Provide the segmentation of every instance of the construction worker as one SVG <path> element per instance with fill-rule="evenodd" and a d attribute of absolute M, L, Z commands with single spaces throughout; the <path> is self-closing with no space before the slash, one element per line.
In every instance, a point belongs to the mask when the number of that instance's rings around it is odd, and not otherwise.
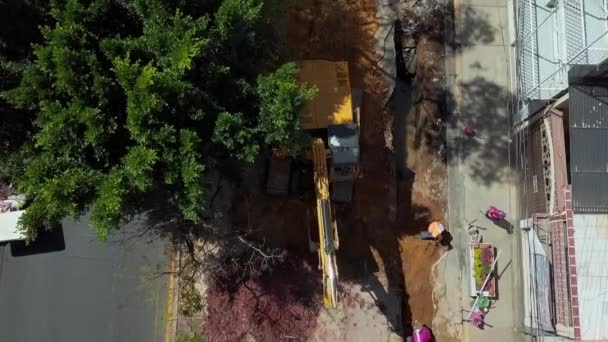
<path fill-rule="evenodd" d="M 439 222 L 438 221 L 434 221 L 429 224 L 429 225 L 426 232 L 421 233 L 420 236 L 421 239 L 428 240 L 432 239 L 438 242 L 443 244 L 444 242 L 445 236 L 447 232 L 443 225 Z"/>

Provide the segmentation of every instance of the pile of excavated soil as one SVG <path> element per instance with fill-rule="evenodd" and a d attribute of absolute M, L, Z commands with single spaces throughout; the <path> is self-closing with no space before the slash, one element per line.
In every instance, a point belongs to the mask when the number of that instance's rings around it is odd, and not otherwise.
<path fill-rule="evenodd" d="M 207 316 L 202 327 L 203 334 L 211 341 L 265 341 L 305 340 L 311 335 L 315 327 L 321 303 L 321 287 L 317 275 L 317 270 L 301 258 L 292 257 L 284 264 L 254 280 L 250 280 L 229 289 L 216 285 L 211 286 L 207 291 L 206 298 Z"/>
<path fill-rule="evenodd" d="M 405 312 L 404 322 L 407 327 L 415 319 L 432 328 L 433 310 L 433 297 L 432 266 L 441 254 L 441 249 L 431 241 L 420 240 L 418 234 L 426 230 L 431 220 L 439 220 L 447 227 L 445 218 L 446 208 L 445 189 L 447 176 L 444 163 L 431 153 L 423 153 L 408 146 L 409 154 L 416 154 L 417 164 L 411 166 L 416 175 L 412 182 L 400 182 L 398 213 L 398 221 L 402 230 L 399 241 L 405 286 L 408 295 L 406 299 L 409 305 L 410 312 Z"/>

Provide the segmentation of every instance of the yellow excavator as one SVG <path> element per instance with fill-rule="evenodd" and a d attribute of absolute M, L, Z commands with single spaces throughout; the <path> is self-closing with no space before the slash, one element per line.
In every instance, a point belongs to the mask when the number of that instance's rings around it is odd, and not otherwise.
<path fill-rule="evenodd" d="M 311 145 L 300 152 L 298 158 L 308 164 L 311 160 L 316 202 L 315 206 L 317 229 L 312 228 L 312 224 L 308 224 L 309 248 L 318 253 L 319 267 L 323 273 L 324 303 L 328 308 L 336 308 L 338 304 L 337 284 L 338 280 L 338 272 L 336 251 L 339 247 L 338 231 L 332 203 L 350 202 L 352 198 L 353 184 L 359 173 L 359 113 L 361 92 L 351 89 L 347 62 L 319 60 L 304 60 L 297 63 L 299 68 L 298 81 L 318 89 L 317 96 L 306 104 L 301 114 L 301 128 L 313 137 Z M 287 195 L 290 191 L 292 164 L 282 147 L 273 150 L 268 166 L 266 190 L 267 194 L 275 196 Z M 307 211 L 307 222 L 310 216 Z"/>
<path fill-rule="evenodd" d="M 314 137 L 310 150 L 305 150 L 302 154 L 305 159 L 312 159 L 314 186 L 316 198 L 316 210 L 318 234 L 318 242 L 311 239 L 309 226 L 309 246 L 318 252 L 319 266 L 323 274 L 324 304 L 330 308 L 336 308 L 338 304 L 337 284 L 338 280 L 337 251 L 339 247 L 338 230 L 331 202 L 351 202 L 354 179 L 358 176 L 359 152 L 359 105 L 356 100 L 353 112 L 353 99 L 349 76 L 348 63 L 320 60 L 308 60 L 298 62 L 299 70 L 299 81 L 317 87 L 318 95 L 306 105 L 301 115 L 301 127 Z"/>

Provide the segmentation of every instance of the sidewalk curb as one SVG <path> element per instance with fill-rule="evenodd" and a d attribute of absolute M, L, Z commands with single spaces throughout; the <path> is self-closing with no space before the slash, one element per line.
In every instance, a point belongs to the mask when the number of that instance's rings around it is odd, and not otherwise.
<path fill-rule="evenodd" d="M 448 224 L 454 234 L 454 240 L 458 240 L 465 245 L 469 236 L 465 236 L 461 228 L 464 217 L 464 207 L 462 203 L 464 199 L 464 180 L 461 175 L 462 161 L 462 146 L 458 139 L 461 131 L 459 121 L 462 115 L 462 92 L 461 85 L 463 69 L 462 52 L 462 32 L 463 28 L 462 17 L 463 0 L 444 0 L 444 5 L 451 10 L 452 17 L 446 16 L 444 21 L 445 27 L 446 86 L 446 108 L 448 113 L 446 135 L 446 146 L 448 150 L 448 154 L 452 156 L 452 161 L 447 163 L 448 171 L 447 193 L 448 207 Z M 458 269 L 458 275 L 455 281 L 459 288 L 456 301 L 459 309 L 463 309 L 463 304 L 466 300 L 464 293 L 466 286 L 463 275 L 466 268 L 466 259 L 463 251 L 459 251 L 457 242 L 453 255 L 446 259 L 447 264 L 455 258 L 452 262 Z M 452 323 L 455 330 L 457 340 L 466 341 L 470 340 L 469 332 L 466 325 L 462 323 L 458 324 Z M 438 265 L 437 269 L 442 270 L 444 265 Z M 463 193 L 462 198 L 457 194 Z"/>
<path fill-rule="evenodd" d="M 175 342 L 176 338 L 177 328 L 178 299 L 179 295 L 178 291 L 179 287 L 178 284 L 179 280 L 177 274 L 177 261 L 180 257 L 180 251 L 172 245 L 170 253 L 168 289 L 166 313 L 165 333 L 163 341 L 166 342 Z"/>

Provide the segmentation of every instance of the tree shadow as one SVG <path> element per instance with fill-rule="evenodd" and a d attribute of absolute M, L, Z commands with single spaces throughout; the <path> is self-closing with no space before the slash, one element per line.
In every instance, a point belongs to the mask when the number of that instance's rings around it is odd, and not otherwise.
<path fill-rule="evenodd" d="M 422 28 L 418 36 L 416 74 L 411 79 L 398 79 L 393 97 L 395 155 L 399 182 L 398 199 L 398 220 L 402 236 L 411 236 L 425 230 L 431 220 L 448 219 L 439 213 L 433 200 L 421 201 L 419 193 L 420 186 L 425 181 L 428 168 L 421 160 L 431 153 L 442 162 L 445 168 L 450 163 L 466 160 L 467 167 L 463 171 L 475 181 L 488 185 L 503 180 L 508 171 L 509 163 L 506 153 L 508 144 L 506 103 L 510 100 L 510 94 L 496 82 L 479 77 L 458 84 L 462 90 L 462 113 L 450 118 L 448 105 L 454 104 L 454 96 L 446 86 L 459 70 L 446 70 L 452 61 L 445 61 L 446 48 L 450 47 L 459 53 L 479 45 L 490 44 L 500 40 L 500 32 L 494 28 L 484 8 L 463 6 L 461 14 L 463 32 L 456 43 L 454 35 L 454 8 L 442 8 L 443 16 L 424 18 Z M 456 129 L 460 132 L 469 121 L 480 127 L 479 138 L 469 139 L 459 136 L 448 145 L 448 123 L 456 122 Z M 484 75 L 488 72 L 487 65 L 477 64 L 468 67 L 476 74 Z M 453 238 L 460 240 L 464 238 L 458 232 Z M 400 16 L 400 22 L 407 22 L 408 18 Z M 440 178 L 442 174 L 435 174 L 431 178 Z M 447 190 L 447 184 L 443 189 L 444 195 Z M 443 197 L 443 204 L 448 201 Z M 442 29 L 447 26 L 447 32 Z M 447 178 L 447 171 L 443 177 Z"/>
<path fill-rule="evenodd" d="M 512 234 L 514 229 L 514 226 L 509 221 L 502 219 L 504 220 L 497 221 L 493 221 L 494 224 L 499 227 L 505 230 L 508 234 Z"/>
<path fill-rule="evenodd" d="M 468 6 L 463 6 L 461 10 L 462 20 L 463 23 L 460 43 L 463 48 L 467 48 L 479 44 L 488 44 L 494 42 L 497 31 L 489 22 L 486 15 L 478 12 L 474 7 Z"/>
<path fill-rule="evenodd" d="M 39 29 L 39 25 L 43 25 L 49 22 L 48 10 L 49 4 L 43 1 L 31 1 L 8 0 L 0 2 L 0 55 L 9 60 L 20 60 L 29 57 L 32 51 L 32 44 L 41 41 L 42 35 Z"/>
<path fill-rule="evenodd" d="M 362 289 L 370 294 L 378 308 L 386 317 L 387 325 L 392 332 L 403 336 L 404 330 L 403 323 L 412 316 L 408 306 L 408 294 L 404 287 L 401 260 L 397 238 L 393 239 L 376 224 L 379 220 L 371 220 L 371 222 L 364 218 L 352 220 L 341 220 L 339 227 L 342 238 L 338 258 L 341 281 L 350 282 L 361 285 Z M 378 260 L 372 251 L 376 253 L 383 265 L 378 265 Z M 394 307 L 395 301 L 399 301 L 399 308 Z"/>
<path fill-rule="evenodd" d="M 413 136 L 415 152 L 426 148 L 430 153 L 437 153 L 443 161 L 450 162 L 458 159 L 467 160 L 469 174 L 473 179 L 486 185 L 503 180 L 509 171 L 509 160 L 505 157 L 509 139 L 507 132 L 509 113 L 505 112 L 512 96 L 509 91 L 497 83 L 480 76 L 460 83 L 462 101 L 461 114 L 455 118 L 448 118 L 447 104 L 454 103 L 454 95 L 445 86 L 447 82 L 443 60 L 444 42 L 461 52 L 466 49 L 470 49 L 477 45 L 490 44 L 498 39 L 499 32 L 490 23 L 487 13 L 477 7 L 463 6 L 461 10 L 463 30 L 457 42 L 452 31 L 454 24 L 453 17 L 454 11 L 452 7 L 435 9 L 446 16 L 438 20 L 424 15 L 416 20 L 421 22 L 419 30 L 417 56 L 417 68 L 415 78 L 401 81 L 406 84 L 404 88 L 414 93 L 408 96 L 400 96 L 399 100 L 406 113 L 404 120 L 396 116 L 396 120 L 413 122 L 415 129 L 403 133 L 396 131 L 397 146 Z M 468 123 L 472 123 L 479 127 L 478 138 L 469 139 L 461 135 L 457 136 L 449 151 L 446 145 L 447 120 L 456 122 L 459 131 Z M 399 155 L 408 152 L 397 147 L 397 160 L 408 160 L 408 155 Z M 473 63 L 471 68 L 483 73 L 484 67 L 480 63 Z M 444 34 L 441 26 L 449 26 L 451 34 Z M 417 13 L 415 8 L 403 12 L 407 14 Z M 441 51 L 442 56 L 431 55 L 437 51 Z M 407 22 L 407 17 L 400 17 L 401 22 Z M 397 93 L 401 85 L 397 84 Z"/>
<path fill-rule="evenodd" d="M 361 285 L 362 290 L 370 294 L 379 310 L 385 317 L 387 326 L 393 332 L 401 336 L 407 336 L 403 331 L 408 329 L 403 327 L 402 309 L 399 300 L 403 300 L 399 297 L 399 293 L 391 293 L 390 291 L 386 291 L 385 286 L 381 283 L 377 277 L 372 275 L 358 280 Z"/>
<path fill-rule="evenodd" d="M 0 3 L 0 92 L 14 88 L 19 84 L 23 70 L 31 57 L 33 49 L 33 45 L 41 41 L 42 37 L 39 26 L 48 23 L 48 16 L 44 15 L 49 3 L 34 1 L 7 0 Z M 33 113 L 26 110 L 19 110 L 8 104 L 4 98 L 0 96 L 0 160 L 4 162 L 7 157 L 19 147 L 31 139 L 30 133 L 33 126 Z M 8 169 L 14 165 L 5 165 Z"/>
<path fill-rule="evenodd" d="M 19 257 L 63 251 L 66 249 L 62 224 L 58 224 L 49 229 L 44 229 L 39 232 L 39 235 L 36 240 L 30 243 L 27 243 L 23 240 L 9 241 L 11 254 L 14 257 Z"/>
<path fill-rule="evenodd" d="M 455 121 L 458 131 L 454 147 L 460 154 L 450 154 L 450 158 L 458 158 L 467 163 L 469 175 L 474 180 L 488 186 L 497 182 L 503 182 L 510 171 L 510 162 L 508 156 L 508 148 L 510 141 L 509 135 L 510 125 L 508 109 L 508 103 L 512 100 L 510 92 L 495 82 L 479 76 L 461 83 L 462 95 L 462 113 Z M 468 138 L 462 133 L 462 129 L 469 124 L 474 124 L 476 131 L 476 137 Z M 452 97 L 452 93 L 447 96 Z"/>

